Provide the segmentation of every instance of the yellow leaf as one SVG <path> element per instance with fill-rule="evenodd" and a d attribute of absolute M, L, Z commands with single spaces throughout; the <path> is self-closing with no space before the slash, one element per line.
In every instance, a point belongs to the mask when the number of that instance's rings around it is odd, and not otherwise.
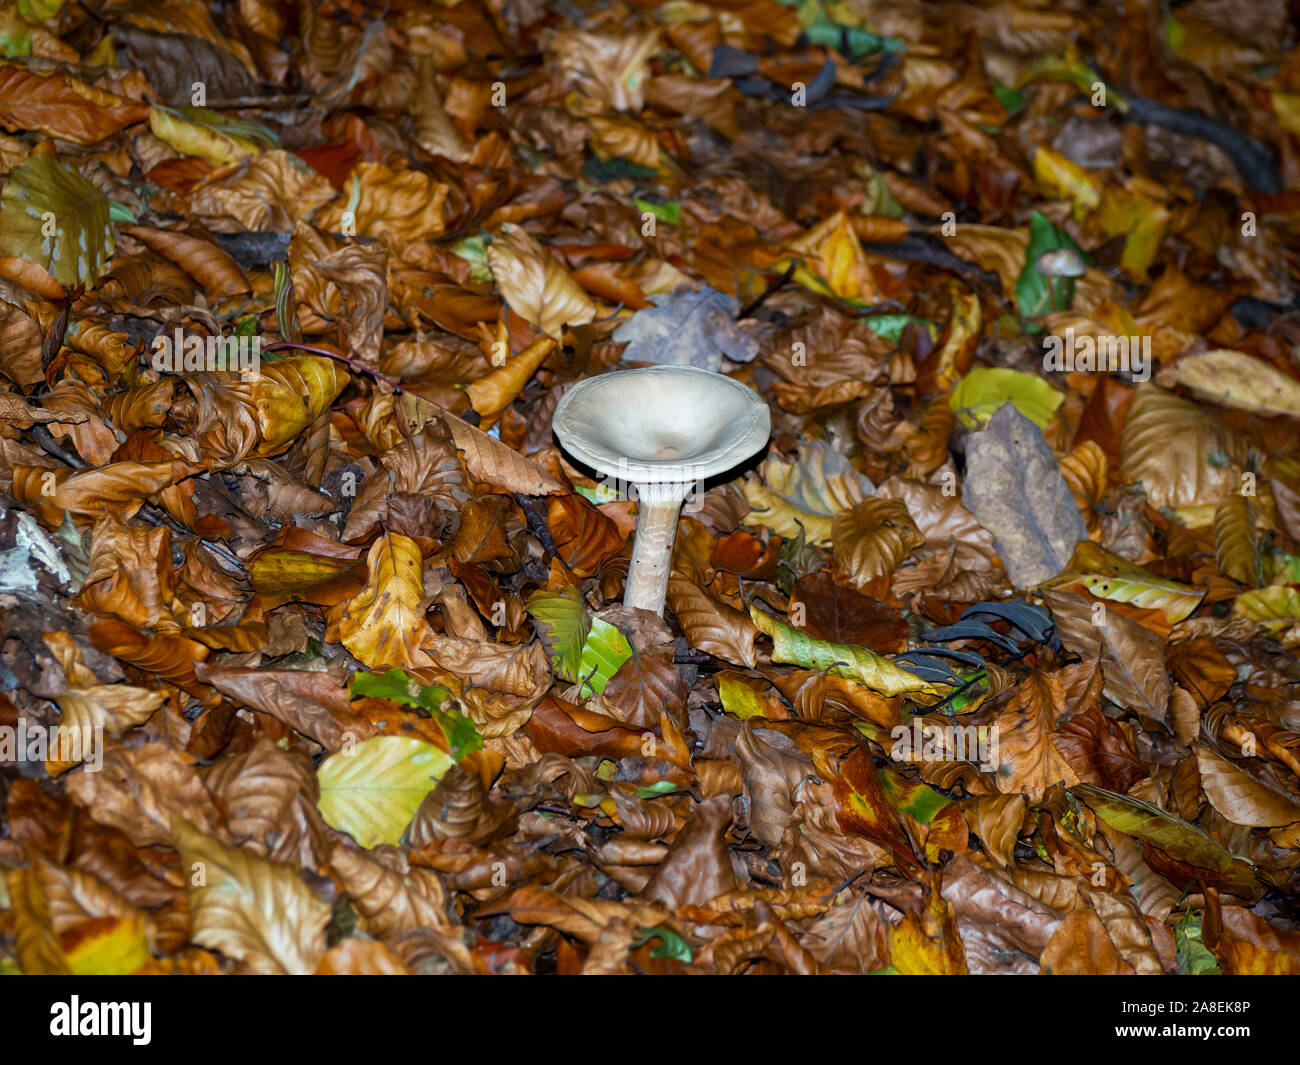
<path fill-rule="evenodd" d="M 1271 94 L 1274 110 L 1282 127 L 1292 134 L 1300 135 L 1300 94 L 1273 91 Z"/>
<path fill-rule="evenodd" d="M 955 386 L 959 377 L 957 366 L 958 358 L 972 338 L 978 338 L 981 325 L 981 310 L 978 296 L 972 293 L 960 294 L 954 293 L 952 311 L 946 340 L 936 359 L 935 379 L 940 390 L 947 391 Z"/>
<path fill-rule="evenodd" d="M 345 605 L 339 628 L 340 640 L 349 651 L 370 668 L 393 667 L 403 668 L 432 666 L 434 661 L 419 647 L 433 635 L 419 607 L 424 595 L 421 570 L 421 553 L 414 540 L 399 533 L 380 538 L 371 548 L 367 560 L 369 578 L 364 588 Z"/>
<path fill-rule="evenodd" d="M 556 347 L 556 341 L 548 336 L 535 341 L 503 365 L 470 384 L 465 390 L 475 411 L 484 419 L 494 418 L 508 408 L 542 363 Z"/>
<path fill-rule="evenodd" d="M 785 247 L 786 257 L 774 267 L 782 269 L 792 259 L 801 263 L 793 276 L 795 280 L 811 290 L 865 303 L 873 302 L 879 298 L 879 292 L 853 226 L 845 212 L 840 211 Z"/>
<path fill-rule="evenodd" d="M 61 941 L 69 967 L 75 976 L 110 976 L 131 974 L 149 963 L 151 959 L 144 922 L 139 916 L 131 917 L 100 917 L 87 920 L 63 933 Z"/>
<path fill-rule="evenodd" d="M 263 364 L 261 371 L 247 382 L 240 381 L 239 388 L 246 387 L 255 405 L 261 436 L 257 454 L 270 455 L 286 447 L 327 409 L 348 384 L 350 376 L 334 359 L 303 354 Z"/>
<path fill-rule="evenodd" d="M 978 428 L 989 420 L 1004 403 L 1011 401 L 1017 411 L 1040 428 L 1045 428 L 1064 399 L 1064 395 L 1035 375 L 1005 368 L 975 367 L 962 378 L 950 397 L 950 406 L 967 428 Z"/>
<path fill-rule="evenodd" d="M 320 796 L 318 806 L 323 817 L 331 826 L 350 835 L 364 848 L 383 843 L 396 845 L 427 794 L 434 789 L 453 762 L 448 754 L 432 744 L 411 737 L 376 736 L 327 758 L 319 767 Z"/>
<path fill-rule="evenodd" d="M 1035 181 L 1049 194 L 1071 200 L 1075 219 L 1080 220 L 1100 202 L 1101 182 L 1098 177 L 1048 146 L 1040 144 L 1035 152 L 1033 163 Z"/>
<path fill-rule="evenodd" d="M 188 121 L 169 109 L 155 107 L 150 110 L 149 123 L 152 133 L 181 154 L 203 159 L 214 166 L 233 165 L 262 151 L 255 142 L 203 125 Z"/>
<path fill-rule="evenodd" d="M 1064 587 L 1077 582 L 1087 588 L 1090 594 L 1100 599 L 1129 604 L 1142 608 L 1162 611 L 1169 625 L 1175 625 L 1189 616 L 1204 596 L 1204 590 L 1159 576 L 1089 540 L 1082 540 L 1077 543 L 1070 564 L 1058 576 L 1043 584 L 1044 588 Z"/>
<path fill-rule="evenodd" d="M 954 916 L 936 888 L 932 890 L 929 906 L 919 914 L 910 910 L 898 924 L 890 927 L 888 934 L 891 963 L 900 975 L 961 975 L 967 972 L 966 959 Z"/>
<path fill-rule="evenodd" d="M 450 188 L 422 171 L 407 169 L 392 169 L 379 162 L 362 161 L 355 166 L 345 186 L 346 195 L 324 209 L 316 223 L 320 229 L 335 232 L 348 232 L 377 237 L 389 244 L 403 245 L 440 236 L 445 230 L 444 205 Z"/>
<path fill-rule="evenodd" d="M 776 457 L 768 458 L 759 469 L 759 477 L 748 477 L 742 487 L 752 509 L 742 520 L 745 525 L 763 525 L 782 536 L 796 538 L 803 534 L 811 544 L 826 545 L 832 541 L 832 520 L 834 515 L 861 502 L 872 490 L 871 482 L 857 472 L 845 458 L 822 441 L 815 440 L 799 444 L 797 462 L 787 463 Z"/>
<path fill-rule="evenodd" d="M 750 615 L 755 625 L 773 640 L 772 662 L 791 663 L 807 668 L 827 671 L 832 675 L 863 683 L 874 691 L 887 696 L 917 693 L 934 695 L 939 693 L 940 688 L 903 668 L 892 660 L 859 646 L 835 643 L 812 637 L 780 620 L 751 606 Z"/>
<path fill-rule="evenodd" d="M 1233 602 L 1232 615 L 1261 623 L 1267 632 L 1275 636 L 1286 646 L 1294 646 L 1300 625 L 1300 589 L 1287 585 L 1274 585 L 1241 594 Z"/>

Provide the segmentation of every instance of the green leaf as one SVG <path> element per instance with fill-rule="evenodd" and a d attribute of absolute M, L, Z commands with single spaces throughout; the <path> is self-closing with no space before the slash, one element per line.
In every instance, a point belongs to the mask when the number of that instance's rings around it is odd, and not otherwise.
<path fill-rule="evenodd" d="M 1006 368 L 974 367 L 963 377 L 950 396 L 950 406 L 965 426 L 974 429 L 983 426 L 1004 403 L 1011 402 L 1017 411 L 1040 428 L 1045 428 L 1064 399 L 1063 395 L 1038 376 Z"/>
<path fill-rule="evenodd" d="M 602 692 L 609 680 L 632 655 L 632 647 L 620 630 L 599 618 L 592 618 L 590 631 L 584 643 L 578 668 L 578 676 L 582 682 L 580 697 L 584 699 Z"/>
<path fill-rule="evenodd" d="M 885 37 L 858 26 L 840 22 L 829 14 L 822 0 L 781 0 L 781 2 L 798 8 L 798 18 L 809 41 L 812 45 L 836 49 L 848 58 L 855 59 L 880 51 L 899 52 L 906 50 L 906 42 L 898 38 Z M 833 5 L 832 10 L 841 18 L 850 9 L 845 5 Z"/>
<path fill-rule="evenodd" d="M 692 960 L 693 953 L 689 945 L 680 936 L 668 929 L 657 927 L 642 930 L 642 936 L 632 944 L 631 949 L 635 950 L 653 940 L 658 940 L 659 945 L 651 949 L 651 957 L 658 959 L 676 959 L 689 964 Z"/>
<path fill-rule="evenodd" d="M 570 586 L 558 591 L 536 591 L 527 600 L 526 609 L 533 618 L 555 674 L 564 680 L 582 683 L 580 698 L 602 692 L 609 679 L 632 654 L 632 647 L 618 629 L 598 618 L 589 619 L 578 588 Z"/>
<path fill-rule="evenodd" d="M 455 761 L 482 747 L 482 739 L 473 723 L 455 708 L 443 710 L 444 703 L 451 698 L 451 691 L 439 685 L 423 685 L 400 669 L 394 667 L 383 674 L 354 673 L 350 691 L 353 697 L 371 696 L 385 699 L 424 710 L 434 719 L 448 741 L 451 756 Z"/>
<path fill-rule="evenodd" d="M 279 333 L 282 339 L 289 340 L 293 325 L 296 320 L 296 309 L 289 305 L 294 296 L 289 265 L 286 261 L 276 261 L 274 265 L 274 287 L 273 292 Z M 278 353 L 273 353 L 268 356 L 268 360 L 274 360 Z"/>
<path fill-rule="evenodd" d="M 757 627 L 773 639 L 772 662 L 795 664 L 807 669 L 828 670 L 832 674 L 862 683 L 879 693 L 889 696 L 908 693 L 938 694 L 940 689 L 901 667 L 891 660 L 862 647 L 835 643 L 812 637 L 751 606 L 750 614 Z"/>
<path fill-rule="evenodd" d="M 1234 855 L 1209 834 L 1150 803 L 1137 798 L 1112 792 L 1092 785 L 1080 784 L 1069 789 L 1074 796 L 1084 802 L 1110 827 L 1161 850 L 1177 860 L 1217 875 L 1205 879 L 1216 886 L 1238 887 L 1249 893 L 1254 886 L 1253 868 L 1250 863 Z"/>
<path fill-rule="evenodd" d="M 681 207 L 679 201 L 669 201 L 658 204 L 639 198 L 633 200 L 638 210 L 649 213 L 659 220 L 675 226 L 681 225 Z"/>
<path fill-rule="evenodd" d="M 1066 232 L 1037 211 L 1032 211 L 1030 221 L 1030 234 L 1026 252 L 1026 259 L 1016 283 L 1016 303 L 1021 316 L 1027 318 L 1049 313 L 1056 310 L 1067 310 L 1072 306 L 1075 290 L 1075 279 L 1065 277 L 1049 278 L 1038 269 L 1036 264 L 1040 256 L 1046 252 L 1062 248 L 1073 248 L 1087 261 L 1087 256 Z"/>
<path fill-rule="evenodd" d="M 603 185 L 619 179 L 646 180 L 658 177 L 658 171 L 621 159 L 601 160 L 592 158 L 585 161 L 582 166 L 583 175 L 595 185 Z"/>
<path fill-rule="evenodd" d="M 31 39 L 29 27 L 12 7 L 0 10 L 0 52 L 6 57 L 17 57 L 30 55 L 31 50 Z"/>
<path fill-rule="evenodd" d="M 896 771 L 887 768 L 881 774 L 886 792 L 896 809 L 909 815 L 922 824 L 929 824 L 938 813 L 953 804 L 952 800 L 923 782 L 909 780 Z"/>
<path fill-rule="evenodd" d="M 18 10 L 24 17 L 33 21 L 44 21 L 53 17 L 61 10 L 64 4 L 64 0 L 18 0 Z"/>
<path fill-rule="evenodd" d="M 1012 87 L 999 83 L 994 83 L 992 87 L 993 94 L 1005 108 L 1009 116 L 1013 116 L 1026 106 L 1023 94 Z"/>
<path fill-rule="evenodd" d="M 684 790 L 679 784 L 666 780 L 661 780 L 650 785 L 637 788 L 634 793 L 635 797 L 641 799 L 650 799 Z"/>
<path fill-rule="evenodd" d="M 103 273 L 115 245 L 107 196 L 77 172 L 62 165 L 50 154 L 34 154 L 13 168 L 0 200 L 0 254 L 17 256 L 44 267 L 60 284 L 70 286 L 92 282 Z"/>
<path fill-rule="evenodd" d="M 135 224 L 138 220 L 135 214 L 129 207 L 116 201 L 109 200 L 109 215 L 111 220 L 115 222 L 123 222 L 131 224 Z"/>
<path fill-rule="evenodd" d="M 922 318 L 907 314 L 879 314 L 865 317 L 862 321 L 875 333 L 883 339 L 895 344 L 901 343 L 902 335 L 908 324 L 914 323 L 919 327 L 927 330 L 932 340 L 937 338 L 938 330 L 934 324 Z"/>
<path fill-rule="evenodd" d="M 413 738 L 393 736 L 377 736 L 331 756 L 321 763 L 317 772 L 321 790 L 318 806 L 325 821 L 333 827 L 350 835 L 363 847 L 372 847 L 381 843 L 398 844 L 403 833 L 427 793 L 436 786 L 453 761 L 448 754 L 432 744 Z"/>
<path fill-rule="evenodd" d="M 470 279 L 477 283 L 490 283 L 493 279 L 488 260 L 488 247 L 491 241 L 490 234 L 481 232 L 473 236 L 465 238 L 450 247 L 451 253 L 471 264 Z"/>
<path fill-rule="evenodd" d="M 591 629 L 579 588 L 570 586 L 557 591 L 540 590 L 533 593 L 526 602 L 526 610 L 533 618 L 554 672 L 558 677 L 570 682 L 577 682 L 585 642 Z"/>
<path fill-rule="evenodd" d="M 574 491 L 596 506 L 619 500 L 621 493 L 616 489 L 601 482 L 591 487 L 580 485 L 574 486 Z"/>
<path fill-rule="evenodd" d="M 1175 926 L 1176 963 L 1179 975 L 1222 975 L 1216 956 L 1202 942 L 1202 922 L 1189 912 Z"/>

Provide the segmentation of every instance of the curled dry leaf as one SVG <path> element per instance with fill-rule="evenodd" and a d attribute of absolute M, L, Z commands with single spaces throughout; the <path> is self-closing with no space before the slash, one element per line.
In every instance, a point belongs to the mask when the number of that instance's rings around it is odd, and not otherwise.
<path fill-rule="evenodd" d="M 1120 472 L 1125 479 L 1141 483 L 1153 507 L 1216 505 L 1240 491 L 1245 460 L 1245 444 L 1214 415 L 1195 404 L 1148 383 L 1138 388 L 1125 420 L 1122 442 L 1123 459 Z"/>
<path fill-rule="evenodd" d="M 812 544 L 830 544 L 832 537 L 832 520 L 835 515 L 862 502 L 873 491 L 870 481 L 856 472 L 844 458 L 820 440 L 800 445 L 798 461 L 786 463 L 775 457 L 767 459 L 761 469 L 760 478 L 747 478 L 744 488 L 751 510 L 743 518 L 745 525 L 763 525 L 786 538 L 804 537 Z"/>
<path fill-rule="evenodd" d="M 331 909 L 304 884 L 293 867 L 261 858 L 200 832 L 183 818 L 176 818 L 173 832 L 183 868 L 190 871 L 190 903 L 193 941 L 240 960 L 254 973 L 302 975 L 313 972 L 325 952 L 325 929 Z"/>
<path fill-rule="evenodd" d="M 385 939 L 423 926 L 442 927 L 448 924 L 446 892 L 437 874 L 428 869 L 411 868 L 404 855 L 390 847 L 381 847 L 365 852 L 337 843 L 330 859 L 331 866 L 340 879 L 343 889 L 353 901 L 364 926 L 371 934 Z"/>
<path fill-rule="evenodd" d="M 1251 776 L 1242 768 L 1205 747 L 1199 747 L 1196 752 L 1202 787 L 1211 804 L 1225 817 L 1237 824 L 1259 827 L 1279 827 L 1300 821 L 1300 798 L 1276 791 Z"/>
<path fill-rule="evenodd" d="M 1068 786 L 1079 782 L 1079 776 L 1061 749 L 1056 736 L 1059 720 L 1065 712 L 1064 694 L 1058 680 L 1049 675 L 1035 673 L 1017 686 L 1014 697 L 999 717 L 996 750 L 998 787 L 1006 793 L 1020 792 L 1039 800 L 1045 790 L 1061 782 Z"/>
<path fill-rule="evenodd" d="M 423 590 L 420 549 L 410 537 L 394 534 L 378 539 L 367 554 L 368 581 L 359 593 L 344 605 L 339 623 L 339 638 L 345 647 L 371 668 L 395 666 L 399 668 L 429 666 L 433 660 L 420 648 L 433 638 L 422 611 Z"/>
<path fill-rule="evenodd" d="M 745 614 L 709 596 L 693 582 L 675 573 L 668 581 L 667 601 L 690 646 L 738 665 L 753 667 L 757 662 L 753 643 L 759 631 Z"/>
<path fill-rule="evenodd" d="M 489 248 L 488 257 L 494 279 L 511 310 L 549 336 L 559 339 L 565 325 L 574 326 L 590 322 L 597 314 L 596 304 L 569 274 L 555 257 L 534 238 L 519 226 L 507 225 Z"/>
<path fill-rule="evenodd" d="M 835 515 L 832 521 L 832 539 L 836 568 L 856 586 L 861 587 L 876 578 L 892 574 L 902 560 L 926 541 L 901 501 L 873 498 Z"/>

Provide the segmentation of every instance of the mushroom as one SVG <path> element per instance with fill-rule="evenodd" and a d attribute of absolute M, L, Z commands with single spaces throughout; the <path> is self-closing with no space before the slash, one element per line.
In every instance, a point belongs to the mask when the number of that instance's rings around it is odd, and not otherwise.
<path fill-rule="evenodd" d="M 739 464 L 764 446 L 770 433 L 770 411 L 761 396 L 745 385 L 720 374 L 689 366 L 664 365 L 610 372 L 581 381 L 564 393 L 554 413 L 553 430 L 565 449 L 585 465 L 615 479 L 619 491 L 635 486 L 638 508 L 634 547 L 624 593 L 624 605 L 662 615 L 680 506 L 696 485 Z"/>

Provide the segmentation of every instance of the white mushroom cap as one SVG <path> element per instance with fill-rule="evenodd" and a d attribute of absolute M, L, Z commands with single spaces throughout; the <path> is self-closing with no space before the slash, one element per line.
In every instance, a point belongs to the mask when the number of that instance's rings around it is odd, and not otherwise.
<path fill-rule="evenodd" d="M 553 428 L 564 448 L 580 461 L 602 473 L 637 484 L 685 483 L 704 479 L 735 467 L 763 447 L 771 432 L 769 406 L 756 391 L 721 374 L 689 366 L 667 365 L 610 372 L 581 381 L 563 394 L 553 418 Z"/>

